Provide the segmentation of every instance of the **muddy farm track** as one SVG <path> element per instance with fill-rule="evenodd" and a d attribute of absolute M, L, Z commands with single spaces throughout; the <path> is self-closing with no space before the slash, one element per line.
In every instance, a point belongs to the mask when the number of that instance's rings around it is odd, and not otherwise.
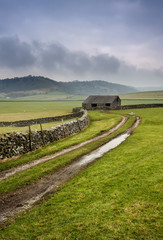
<path fill-rule="evenodd" d="M 42 157 L 42 158 L 34 160 L 28 163 L 20 165 L 16 167 L 14 167 L 8 170 L 4 171 L 0 173 L 0 181 L 4 180 L 12 176 L 28 169 L 35 166 L 46 162 L 53 159 L 61 156 L 78 149 L 87 145 L 91 143 L 106 137 L 108 136 L 122 127 L 126 122 L 128 118 L 127 117 L 123 117 L 120 123 L 119 123 L 114 127 L 105 133 L 101 135 L 88 140 L 83 142 L 67 148 L 50 155 Z"/>
<path fill-rule="evenodd" d="M 12 216 L 32 207 L 32 205 L 38 202 L 42 198 L 48 194 L 55 191 L 57 188 L 74 177 L 77 174 L 106 153 L 117 146 L 127 138 L 134 130 L 138 125 L 140 123 L 140 119 L 137 117 L 133 125 L 120 135 L 107 143 L 88 154 L 81 157 L 73 162 L 68 164 L 61 168 L 29 185 L 16 190 L 17 191 L 7 193 L 2 195 L 0 199 L 0 225 L 2 225 Z M 118 125 L 107 132 L 99 136 L 63 150 L 48 156 L 44 157 L 23 165 L 14 168 L 7 171 L 2 172 L 0 176 L 1 181 L 7 178 L 32 167 L 50 160 L 63 155 L 87 145 L 87 144 L 91 143 L 108 136 L 123 126 L 128 119 L 124 116 L 122 120 Z"/>

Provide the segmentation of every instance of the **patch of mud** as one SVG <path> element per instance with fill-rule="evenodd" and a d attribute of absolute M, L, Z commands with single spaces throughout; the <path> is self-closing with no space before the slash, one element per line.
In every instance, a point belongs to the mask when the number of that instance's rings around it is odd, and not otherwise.
<path fill-rule="evenodd" d="M 14 193 L 10 193 L 3 196 L 0 200 L 0 224 L 4 224 L 7 219 L 12 216 L 23 211 L 32 207 L 32 205 L 36 203 L 42 198 L 46 195 L 54 191 L 60 186 L 71 179 L 81 171 L 101 157 L 107 152 L 117 146 L 127 138 L 138 125 L 141 119 L 137 118 L 136 121 L 131 128 L 130 128 L 124 133 L 115 138 L 106 144 L 100 147 L 94 151 L 63 167 L 53 173 L 46 176 L 34 183 L 24 188 L 16 190 Z M 93 156 L 90 161 L 91 154 Z M 114 146 L 112 145 L 114 140 Z M 100 156 L 99 154 L 100 151 Z"/>
<path fill-rule="evenodd" d="M 104 138 L 109 135 L 116 131 L 124 125 L 128 119 L 127 117 L 123 117 L 121 121 L 114 127 L 105 133 L 99 136 L 98 136 L 86 141 L 75 145 L 62 150 L 50 155 L 43 157 L 39 159 L 34 160 L 28 163 L 24 164 L 18 166 L 2 172 L 0 174 L 0 181 L 4 180 L 8 178 L 35 166 L 41 164 L 58 157 L 66 154 L 73 151 L 85 146 L 100 139 Z"/>

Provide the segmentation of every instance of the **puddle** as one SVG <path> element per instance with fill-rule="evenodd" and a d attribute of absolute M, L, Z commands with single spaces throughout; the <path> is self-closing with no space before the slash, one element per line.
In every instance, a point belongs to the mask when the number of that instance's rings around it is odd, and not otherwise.
<path fill-rule="evenodd" d="M 119 145 L 124 141 L 127 140 L 125 139 L 131 135 L 128 133 L 124 133 L 126 134 L 123 134 L 114 139 L 100 147 L 91 153 L 87 155 L 83 156 L 77 164 L 78 165 L 82 166 L 87 165 L 87 164 L 92 162 L 101 157 L 106 153 L 113 149 Z"/>

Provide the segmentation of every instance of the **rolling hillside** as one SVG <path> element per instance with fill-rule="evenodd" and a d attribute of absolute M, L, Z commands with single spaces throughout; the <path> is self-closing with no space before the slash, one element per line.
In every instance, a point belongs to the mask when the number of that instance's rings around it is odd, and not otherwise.
<path fill-rule="evenodd" d="M 74 95 L 87 96 L 91 94 L 113 94 L 111 95 L 119 94 L 123 94 L 137 91 L 135 88 L 128 86 L 117 84 L 110 83 L 105 81 L 98 80 L 88 81 L 80 81 L 64 82 L 60 82 L 54 81 L 50 79 L 39 76 L 27 76 L 25 77 L 0 80 L 0 97 L 3 98 L 9 97 L 13 98 L 20 97 L 46 94 L 50 94 L 54 95 L 58 93 L 65 95 Z"/>

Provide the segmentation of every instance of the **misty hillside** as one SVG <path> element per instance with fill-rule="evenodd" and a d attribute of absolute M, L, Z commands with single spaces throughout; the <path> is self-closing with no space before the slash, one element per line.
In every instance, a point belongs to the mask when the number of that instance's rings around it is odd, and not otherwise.
<path fill-rule="evenodd" d="M 70 94 L 83 96 L 87 96 L 91 94 L 122 94 L 134 92 L 138 91 L 135 88 L 123 85 L 110 83 L 105 81 L 98 80 L 90 81 L 80 81 L 64 82 L 60 82 L 54 81 L 50 79 L 39 76 L 28 76 L 24 77 L 0 80 L 0 97 L 14 97 L 19 97 L 36 95 L 41 94 L 47 94 L 51 92 L 60 92 L 64 94 Z"/>

